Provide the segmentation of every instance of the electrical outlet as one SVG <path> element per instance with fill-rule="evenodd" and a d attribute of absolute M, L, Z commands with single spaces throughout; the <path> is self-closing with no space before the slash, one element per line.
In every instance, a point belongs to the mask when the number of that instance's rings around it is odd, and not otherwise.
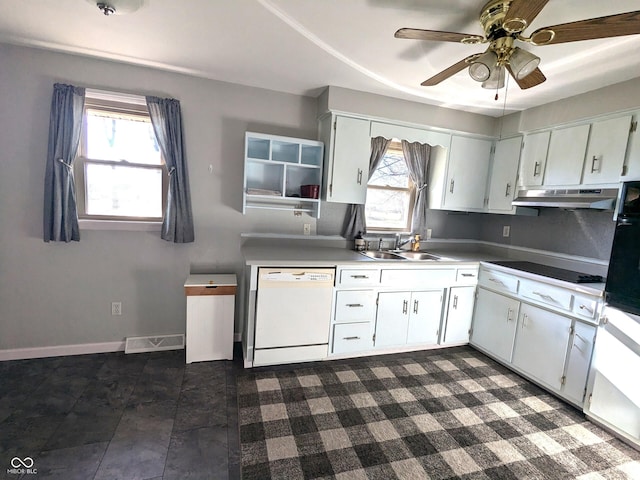
<path fill-rule="evenodd" d="M 432 229 L 427 229 L 426 232 L 426 239 L 428 240 L 432 238 Z"/>
<path fill-rule="evenodd" d="M 510 235 L 510 226 L 503 226 L 503 237 L 509 237 Z"/>
<path fill-rule="evenodd" d="M 310 235 L 311 231 L 311 225 L 307 223 L 303 224 L 303 231 L 304 235 Z"/>
<path fill-rule="evenodd" d="M 122 303 L 120 302 L 112 302 L 111 305 L 111 312 L 112 316 L 121 316 L 122 314 Z"/>

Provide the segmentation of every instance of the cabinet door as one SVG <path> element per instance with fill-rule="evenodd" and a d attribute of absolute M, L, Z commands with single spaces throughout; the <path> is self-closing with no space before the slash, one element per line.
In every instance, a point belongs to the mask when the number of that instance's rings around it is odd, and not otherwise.
<path fill-rule="evenodd" d="M 495 148 L 488 197 L 488 209 L 491 211 L 511 211 L 513 207 L 511 203 L 514 197 L 516 190 L 516 185 L 522 140 L 521 136 L 508 139 L 498 141 Z"/>
<path fill-rule="evenodd" d="M 406 343 L 420 343 L 437 344 L 442 310 L 442 300 L 443 296 L 441 290 L 434 291 L 412 292 L 410 306 L 410 311 Z"/>
<path fill-rule="evenodd" d="M 576 321 L 574 325 L 574 329 L 570 339 L 567 365 L 565 373 L 565 382 L 563 388 L 563 394 L 570 400 L 582 406 L 586 390 L 586 386 L 588 371 L 591 359 L 596 330 L 595 326 Z"/>
<path fill-rule="evenodd" d="M 521 304 L 512 363 L 523 371 L 557 390 L 561 389 L 566 354 L 570 333 L 571 319 L 528 304 Z"/>
<path fill-rule="evenodd" d="M 469 342 L 469 333 L 472 319 L 475 296 L 475 287 L 469 286 L 465 287 L 455 287 L 451 288 L 445 328 L 442 344 L 452 344 L 465 343 Z"/>
<path fill-rule="evenodd" d="M 581 183 L 582 173 L 589 134 L 590 125 L 586 124 L 552 131 L 550 139 L 544 179 L 544 185 L 577 185 Z"/>
<path fill-rule="evenodd" d="M 465 137 L 453 136 L 450 148 L 444 205 L 445 209 L 483 209 L 490 160 L 492 141 Z"/>
<path fill-rule="evenodd" d="M 376 347 L 381 347 L 401 345 L 406 344 L 408 328 L 410 304 L 411 297 L 409 292 L 381 292 L 378 297 L 378 310 L 376 320 L 375 335 L 375 339 L 374 343 Z"/>
<path fill-rule="evenodd" d="M 331 176 L 327 190 L 327 201 L 343 203 L 364 204 L 366 200 L 366 193 L 371 149 L 370 126 L 370 121 L 368 120 L 337 116 L 334 125 L 333 149 L 329 162 L 331 162 Z"/>
<path fill-rule="evenodd" d="M 513 347 L 519 304 L 517 300 L 480 288 L 476 302 L 470 343 L 503 360 L 510 362 Z"/>
<path fill-rule="evenodd" d="M 550 132 L 546 131 L 524 136 L 524 140 L 519 173 L 519 186 L 538 186 L 542 184 L 548 149 L 549 144 Z"/>
<path fill-rule="evenodd" d="M 604 121 L 592 123 L 591 133 L 584 168 L 582 184 L 614 183 L 619 181 L 622 173 L 630 130 L 631 115 Z"/>

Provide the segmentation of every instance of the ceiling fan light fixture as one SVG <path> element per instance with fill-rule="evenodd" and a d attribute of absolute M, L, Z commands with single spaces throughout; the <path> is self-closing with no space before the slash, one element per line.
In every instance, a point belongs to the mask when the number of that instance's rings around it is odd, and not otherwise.
<path fill-rule="evenodd" d="M 489 79 L 492 71 L 496 65 L 498 58 L 495 52 L 491 51 L 487 51 L 471 62 L 468 71 L 472 79 L 478 82 L 483 82 Z"/>
<path fill-rule="evenodd" d="M 503 88 L 505 85 L 505 67 L 502 65 L 496 65 L 491 71 L 490 75 L 488 79 L 481 84 L 482 88 L 489 89 L 495 89 L 495 90 Z"/>
<path fill-rule="evenodd" d="M 147 0 L 108 0 L 104 1 L 86 0 L 90 3 L 98 7 L 99 10 L 106 16 L 127 14 L 132 13 L 142 8 Z"/>
<path fill-rule="evenodd" d="M 538 66 L 540 62 L 540 58 L 529 52 L 518 47 L 516 47 L 511 55 L 509 59 L 509 64 L 516 79 L 521 80 L 533 72 Z"/>

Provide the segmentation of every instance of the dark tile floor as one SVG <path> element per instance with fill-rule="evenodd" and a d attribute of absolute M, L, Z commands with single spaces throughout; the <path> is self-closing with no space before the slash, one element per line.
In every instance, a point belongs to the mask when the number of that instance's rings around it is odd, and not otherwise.
<path fill-rule="evenodd" d="M 236 372 L 243 367 L 236 347 L 236 360 L 185 364 L 184 350 L 135 354 L 113 353 L 0 362 L 0 478 L 105 480 L 126 479 L 240 479 L 240 463 L 237 412 Z M 29 471 L 30 463 L 26 456 L 34 461 Z"/>

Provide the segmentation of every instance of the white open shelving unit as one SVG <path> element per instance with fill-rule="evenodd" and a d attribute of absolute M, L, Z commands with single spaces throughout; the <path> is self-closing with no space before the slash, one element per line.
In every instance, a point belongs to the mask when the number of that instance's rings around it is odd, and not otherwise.
<path fill-rule="evenodd" d="M 301 185 L 317 185 L 321 193 L 323 152 L 323 142 L 257 133 L 245 132 L 245 161 L 243 195 L 243 214 L 250 208 L 284 210 L 307 213 L 313 217 L 318 218 L 320 214 L 320 199 L 306 198 L 301 197 Z"/>

